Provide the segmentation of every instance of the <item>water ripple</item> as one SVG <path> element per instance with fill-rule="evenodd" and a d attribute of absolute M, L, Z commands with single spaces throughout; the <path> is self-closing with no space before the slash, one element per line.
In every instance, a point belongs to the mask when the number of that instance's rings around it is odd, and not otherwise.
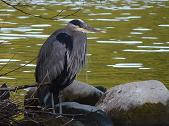
<path fill-rule="evenodd" d="M 13 59 L 0 59 L 0 62 L 10 62 L 8 61 L 13 62 L 19 61 L 21 60 Z"/>
<path fill-rule="evenodd" d="M 169 49 L 169 46 L 136 46 L 139 48 L 150 48 L 163 49 Z"/>
<path fill-rule="evenodd" d="M 0 79 L 4 79 L 11 80 L 17 79 L 15 78 L 7 77 L 1 76 Z"/>
<path fill-rule="evenodd" d="M 158 39 L 158 37 L 140 37 L 143 39 Z"/>
<path fill-rule="evenodd" d="M 30 26 L 34 27 L 48 27 L 52 25 L 49 24 L 35 24 Z"/>
<path fill-rule="evenodd" d="M 6 22 L 1 21 L 0 24 L 19 24 L 15 22 L 10 22 L 4 21 Z"/>
<path fill-rule="evenodd" d="M 13 31 L 22 32 L 35 31 L 41 31 L 45 29 L 35 29 L 28 27 L 17 27 L 15 28 L 1 28 L 1 32 L 9 33 L 9 32 Z"/>
<path fill-rule="evenodd" d="M 37 65 L 33 64 L 20 64 L 21 66 L 25 66 L 25 65 L 29 67 L 35 67 Z"/>
<path fill-rule="evenodd" d="M 104 15 L 102 16 L 107 15 L 112 15 L 112 13 L 91 13 L 87 15 L 92 16 L 99 16 L 102 15 L 100 16 Z"/>
<path fill-rule="evenodd" d="M 28 37 L 29 38 L 46 38 L 50 35 L 40 35 L 26 34 L 0 34 L 0 39 L 4 39 L 2 38 L 7 39 L 8 39 L 8 36 L 10 40 L 11 38 L 10 37 L 17 39 Z"/>
<path fill-rule="evenodd" d="M 126 59 L 127 58 L 121 57 L 113 57 L 113 59 L 122 60 Z"/>
<path fill-rule="evenodd" d="M 109 22 L 116 21 L 114 22 L 119 21 L 121 20 L 117 19 L 103 19 L 100 18 L 96 19 L 89 19 L 87 20 L 96 21 L 107 21 Z"/>
<path fill-rule="evenodd" d="M 162 24 L 160 25 L 157 26 L 164 27 L 169 27 L 169 24 Z"/>
<path fill-rule="evenodd" d="M 138 28 L 134 28 L 133 30 L 140 31 L 147 31 L 152 30 L 152 29 L 141 27 L 136 27 Z"/>
<path fill-rule="evenodd" d="M 116 63 L 118 64 L 110 65 L 106 65 L 108 66 L 118 68 L 138 68 L 143 67 L 143 64 L 141 63 Z"/>
<path fill-rule="evenodd" d="M 153 50 L 144 50 L 130 49 L 125 49 L 122 51 L 129 52 L 147 52 L 151 53 L 156 52 L 169 52 L 169 49 L 165 49 Z"/>
<path fill-rule="evenodd" d="M 0 9 L 0 12 L 15 12 L 17 10 L 13 9 Z"/>
<path fill-rule="evenodd" d="M 98 43 L 107 43 L 120 44 L 139 44 L 143 42 L 141 41 L 122 41 L 118 40 L 116 41 L 95 41 Z"/>

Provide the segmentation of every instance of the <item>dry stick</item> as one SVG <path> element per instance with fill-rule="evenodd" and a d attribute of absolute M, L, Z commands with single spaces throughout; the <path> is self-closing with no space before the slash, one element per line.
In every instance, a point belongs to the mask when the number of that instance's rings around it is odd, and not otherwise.
<path fill-rule="evenodd" d="M 61 114 L 62 116 L 69 117 L 73 117 L 71 118 L 76 119 L 78 117 L 82 117 L 86 116 L 91 113 L 93 112 L 87 112 L 89 113 L 81 114 Z M 36 111 L 30 110 L 27 112 L 32 113 L 42 114 L 40 113 L 44 114 L 47 114 L 53 116 L 57 116 L 55 117 L 59 116 L 60 118 L 60 114 L 58 113 L 59 114 L 50 112 L 42 111 Z"/>
<path fill-rule="evenodd" d="M 74 119 L 73 117 L 72 119 L 71 119 L 63 125 L 61 126 L 65 126 L 71 123 Z"/>
<path fill-rule="evenodd" d="M 40 18 L 45 19 L 49 19 L 51 18 L 47 18 L 39 15 L 33 15 L 30 13 L 26 12 L 21 9 L 17 8 L 17 6 L 12 5 L 7 2 L 3 0 L 1 0 L 2 2 L 11 7 L 27 15 Z"/>
<path fill-rule="evenodd" d="M 34 15 L 30 13 L 24 11 L 16 6 L 12 5 L 7 2 L 3 0 L 1 0 L 2 2 L 11 7 L 27 15 L 39 18 L 44 19 L 51 20 L 55 20 L 62 19 L 69 16 L 74 16 L 74 13 L 75 15 L 78 11 L 79 13 L 79 10 L 75 11 L 75 12 L 65 16 L 61 18 L 54 18 L 58 16 L 57 15 L 59 15 L 64 11 L 59 12 L 56 16 L 51 17 L 53 18 L 44 17 L 40 15 Z"/>
<path fill-rule="evenodd" d="M 44 85 L 40 85 L 35 83 L 36 84 L 26 85 L 19 86 L 12 88 L 0 88 L 0 91 L 14 91 L 15 92 L 17 90 L 23 89 L 31 87 L 37 87 L 38 86 L 39 87 L 49 85 L 51 84 L 49 82 L 45 82 L 45 83 L 42 84 Z"/>
<path fill-rule="evenodd" d="M 14 91 L 27 88 L 32 87 L 36 87 L 38 85 L 36 84 L 32 85 L 25 85 L 19 86 L 12 88 L 0 88 L 0 91 Z"/>
<path fill-rule="evenodd" d="M 13 54 L 13 55 L 5 65 L 0 68 L 0 72 L 1 71 L 8 65 L 10 61 L 14 58 L 15 54 Z"/>
<path fill-rule="evenodd" d="M 0 77 L 8 74 L 15 71 L 24 67 L 35 60 L 37 57 L 34 58 L 29 62 L 22 66 L 16 68 L 12 70 L 2 74 L 0 74 Z"/>
<path fill-rule="evenodd" d="M 62 9 L 57 15 L 52 17 L 52 19 L 53 19 L 59 16 L 63 13 L 64 10 L 68 10 L 69 7 L 66 7 L 66 9 Z"/>
<path fill-rule="evenodd" d="M 63 16 L 63 17 L 57 19 L 62 19 L 66 18 L 70 16 L 73 16 L 81 10 L 82 9 L 79 9 L 75 11 L 75 12 L 68 15 Z"/>

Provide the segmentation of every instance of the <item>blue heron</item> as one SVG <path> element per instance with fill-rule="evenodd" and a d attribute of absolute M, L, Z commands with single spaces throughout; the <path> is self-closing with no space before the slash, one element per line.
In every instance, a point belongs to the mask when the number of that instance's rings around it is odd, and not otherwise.
<path fill-rule="evenodd" d="M 36 82 L 38 83 L 39 87 L 37 92 L 38 94 L 40 104 L 46 107 L 51 107 L 53 108 L 53 112 L 55 112 L 54 107 L 55 104 L 59 102 L 60 106 L 60 108 L 59 113 L 62 114 L 61 101 L 61 92 L 62 90 L 73 82 L 76 76 L 80 69 L 84 66 L 86 57 L 87 45 L 87 38 L 86 34 L 88 30 L 89 31 L 97 32 L 97 30 L 93 28 L 88 25 L 83 21 L 79 19 L 75 19 L 75 20 L 70 21 L 65 28 L 58 30 L 57 30 L 51 35 L 50 36 L 42 46 L 39 53 L 37 61 L 37 64 L 35 72 Z"/>

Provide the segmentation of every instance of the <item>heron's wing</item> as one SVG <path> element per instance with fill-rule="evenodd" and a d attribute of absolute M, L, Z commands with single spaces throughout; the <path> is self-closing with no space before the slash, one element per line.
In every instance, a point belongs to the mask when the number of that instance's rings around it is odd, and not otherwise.
<path fill-rule="evenodd" d="M 50 82 L 59 83 L 63 82 L 67 77 L 68 79 L 68 75 L 73 77 L 69 77 L 69 78 L 73 78 L 74 75 L 68 74 L 67 68 L 68 66 L 68 62 L 69 56 L 71 52 L 73 45 L 72 37 L 66 33 L 60 33 L 54 36 L 53 34 L 51 37 L 48 38 L 48 39 L 44 44 L 41 49 L 39 55 L 37 63 L 36 72 L 36 81 L 38 82 L 42 82 L 44 79 Z M 47 76 L 47 80 L 46 78 Z"/>

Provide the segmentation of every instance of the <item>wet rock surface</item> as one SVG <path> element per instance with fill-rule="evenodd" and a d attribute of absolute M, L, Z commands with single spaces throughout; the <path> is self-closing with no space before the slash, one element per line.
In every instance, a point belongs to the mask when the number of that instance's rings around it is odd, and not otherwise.
<path fill-rule="evenodd" d="M 158 81 L 154 80 L 148 80 L 150 81 L 145 81 L 129 83 L 120 85 L 113 87 L 106 92 L 99 101 L 96 105 L 97 107 L 106 112 L 109 117 L 111 117 L 112 121 L 113 121 L 115 126 L 168 126 L 169 124 L 169 93 L 168 89 L 164 86 L 164 84 Z"/>

